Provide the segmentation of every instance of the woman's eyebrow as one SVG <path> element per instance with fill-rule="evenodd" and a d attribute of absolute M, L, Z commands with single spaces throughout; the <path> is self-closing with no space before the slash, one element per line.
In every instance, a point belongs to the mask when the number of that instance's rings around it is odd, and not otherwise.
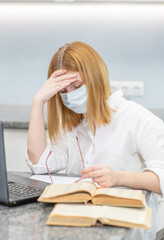
<path fill-rule="evenodd" d="M 77 80 L 71 83 L 70 85 L 75 85 L 73 84 L 80 83 L 78 84 L 82 83 L 83 83 L 83 82 L 77 79 Z"/>

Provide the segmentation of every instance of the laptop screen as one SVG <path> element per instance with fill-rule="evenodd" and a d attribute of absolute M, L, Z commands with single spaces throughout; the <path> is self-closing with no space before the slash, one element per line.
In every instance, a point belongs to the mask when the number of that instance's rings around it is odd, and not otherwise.
<path fill-rule="evenodd" d="M 3 128 L 3 124 L 0 120 L 0 202 L 8 202 L 8 195 L 7 178 L 6 165 L 5 156 L 4 139 Z"/>

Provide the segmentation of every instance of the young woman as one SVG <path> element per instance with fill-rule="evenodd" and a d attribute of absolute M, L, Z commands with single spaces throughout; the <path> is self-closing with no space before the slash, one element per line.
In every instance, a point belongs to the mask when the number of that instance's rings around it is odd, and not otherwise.
<path fill-rule="evenodd" d="M 45 162 L 48 158 L 48 165 L 50 172 L 56 172 L 65 168 L 67 173 L 81 173 L 84 178 L 91 178 L 100 185 L 109 187 L 114 186 L 120 186 L 138 189 L 143 189 L 160 194 L 164 194 L 164 126 L 163 121 L 158 118 L 149 111 L 138 104 L 123 98 L 122 90 L 111 93 L 106 65 L 98 53 L 88 45 L 81 42 L 73 42 L 63 46 L 56 52 L 51 61 L 48 72 L 48 79 L 34 97 L 32 102 L 31 115 L 28 136 L 26 160 L 31 170 L 36 174 L 48 173 Z M 45 103 L 47 103 L 48 113 L 48 130 L 50 139 L 47 142 L 44 124 L 43 108 Z M 154 216 L 152 231 L 145 231 L 147 235 L 141 231 L 142 235 L 146 239 L 155 239 L 156 223 L 157 217 Z M 148 203 L 151 207 L 156 208 L 157 204 L 154 194 L 150 194 Z"/>

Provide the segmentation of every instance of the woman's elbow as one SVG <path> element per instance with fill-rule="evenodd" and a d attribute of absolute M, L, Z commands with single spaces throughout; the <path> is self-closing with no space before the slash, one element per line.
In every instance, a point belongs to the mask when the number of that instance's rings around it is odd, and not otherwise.
<path fill-rule="evenodd" d="M 39 161 L 40 156 L 39 156 L 35 153 L 31 152 L 28 148 L 27 151 L 28 158 L 33 165 L 37 164 Z"/>

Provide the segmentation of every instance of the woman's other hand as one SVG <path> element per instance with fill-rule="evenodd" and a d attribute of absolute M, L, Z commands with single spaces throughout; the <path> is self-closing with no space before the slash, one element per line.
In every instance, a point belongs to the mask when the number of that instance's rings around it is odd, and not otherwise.
<path fill-rule="evenodd" d="M 52 97 L 58 92 L 69 85 L 73 82 L 77 80 L 77 76 L 76 73 L 67 73 L 67 70 L 61 69 L 52 73 L 52 74 L 50 77 L 41 88 L 37 93 L 34 98 L 36 100 L 44 104 Z"/>
<path fill-rule="evenodd" d="M 81 172 L 83 175 L 82 177 L 83 179 L 88 178 L 92 178 L 93 182 L 97 183 L 98 185 L 108 187 L 117 186 L 118 179 L 117 172 L 117 171 L 111 168 L 107 165 L 95 165 L 93 166 L 92 166 L 82 170 Z"/>

